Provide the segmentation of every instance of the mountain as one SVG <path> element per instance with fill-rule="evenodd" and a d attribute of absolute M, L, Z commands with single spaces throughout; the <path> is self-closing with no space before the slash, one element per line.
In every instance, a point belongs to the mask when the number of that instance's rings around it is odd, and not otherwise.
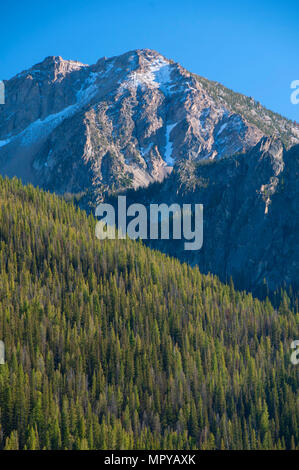
<path fill-rule="evenodd" d="M 202 275 L 200 271 L 131 240 L 97 240 L 95 236 L 95 219 L 53 194 L 46 193 L 31 186 L 23 187 L 20 181 L 0 178 L 0 337 L 5 342 L 6 362 L 0 368 L 0 449 L 181 449 L 299 449 L 298 369 L 291 362 L 290 344 L 297 336 L 296 313 L 290 309 L 290 300 L 285 292 L 278 310 L 267 300 L 263 302 L 220 282 L 216 276 Z"/>
<path fill-rule="evenodd" d="M 184 68 L 154 51 L 145 49 L 133 51 L 110 59 L 102 58 L 94 65 L 88 66 L 75 61 L 67 61 L 59 57 L 48 57 L 41 63 L 5 82 L 6 94 L 6 104 L 0 107 L 0 173 L 10 176 L 20 176 L 22 180 L 59 193 L 91 193 L 93 199 L 101 198 L 104 192 L 134 187 L 146 186 L 150 183 L 163 180 L 172 170 L 173 166 L 182 161 L 209 159 L 215 160 L 250 150 L 265 136 L 278 135 L 286 147 L 299 143 L 299 129 L 290 121 L 265 109 L 252 99 L 233 92 L 220 85 L 188 72 Z"/>
<path fill-rule="evenodd" d="M 299 127 L 292 122 L 266 109 L 252 99 L 231 91 L 219 84 L 188 72 L 184 68 L 154 51 L 145 49 L 133 51 L 114 58 L 102 58 L 94 65 L 90 66 L 58 57 L 48 57 L 41 63 L 5 82 L 6 92 L 6 105 L 0 107 L 0 174 L 21 177 L 23 182 L 29 182 L 77 201 L 81 207 L 91 211 L 97 202 L 119 192 L 127 192 L 129 197 L 145 202 L 195 202 L 204 204 L 204 243 L 201 252 L 191 254 L 184 251 L 178 242 L 155 242 L 151 245 L 192 264 L 198 264 L 202 272 L 216 273 L 225 282 L 232 277 L 237 286 L 263 294 L 290 285 L 298 288 L 299 252 L 296 237 L 298 230 L 298 177 Z"/>

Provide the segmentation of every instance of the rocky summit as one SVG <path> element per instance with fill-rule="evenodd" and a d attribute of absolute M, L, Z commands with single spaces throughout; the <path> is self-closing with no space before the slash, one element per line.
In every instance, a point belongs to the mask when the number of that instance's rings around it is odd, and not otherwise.
<path fill-rule="evenodd" d="M 290 121 L 265 109 L 252 99 L 233 92 L 220 85 L 190 73 L 178 64 L 151 50 L 136 50 L 117 57 L 100 59 L 96 64 L 90 66 L 74 61 L 64 60 L 60 57 L 51 57 L 5 82 L 6 104 L 0 107 L 0 172 L 9 176 L 17 175 L 23 180 L 60 193 L 77 193 L 89 191 L 98 198 L 106 191 L 145 186 L 155 181 L 162 181 L 177 163 L 185 160 L 218 159 L 247 151 L 255 146 L 263 137 L 275 134 L 279 136 L 287 147 L 299 142 L 299 129 Z"/>
<path fill-rule="evenodd" d="M 204 245 L 200 253 L 191 256 L 180 250 L 180 246 L 169 243 L 158 247 L 198 266 L 205 272 L 211 271 L 227 281 L 231 275 L 241 288 L 257 289 L 265 280 L 271 290 L 294 283 L 298 277 L 298 248 L 296 243 L 298 195 L 296 180 L 298 176 L 299 128 L 295 123 L 265 108 L 252 98 L 234 92 L 217 83 L 191 73 L 178 64 L 149 49 L 132 51 L 113 58 L 101 58 L 94 66 L 52 56 L 5 82 L 6 102 L 0 108 L 0 174 L 14 176 L 59 194 L 69 193 L 78 199 L 83 207 L 94 206 L 99 201 L 116 192 L 122 191 L 148 202 L 158 198 L 162 201 L 189 200 L 204 204 Z"/>

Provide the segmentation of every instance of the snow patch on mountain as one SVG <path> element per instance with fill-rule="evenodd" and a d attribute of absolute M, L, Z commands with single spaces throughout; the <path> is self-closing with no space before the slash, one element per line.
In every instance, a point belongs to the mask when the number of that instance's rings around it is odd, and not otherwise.
<path fill-rule="evenodd" d="M 21 145 L 27 146 L 35 142 L 44 137 L 46 137 L 58 126 L 66 119 L 71 117 L 91 101 L 97 91 L 97 87 L 95 82 L 99 74 L 92 72 L 76 95 L 76 103 L 67 107 L 58 113 L 48 115 L 44 120 L 38 119 L 32 123 L 19 134 L 11 138 L 10 141 L 11 141 L 21 138 Z M 2 145 L 7 145 L 8 141 L 3 141 Z"/>
<path fill-rule="evenodd" d="M 226 127 L 227 127 L 227 123 L 224 123 L 220 128 L 217 134 L 217 135 L 221 134 Z"/>
<path fill-rule="evenodd" d="M 170 82 L 171 65 L 165 59 L 161 57 L 157 57 L 140 71 L 134 71 L 130 73 L 128 79 L 123 83 L 121 85 L 119 89 L 120 93 L 126 89 L 135 88 L 141 87 L 144 91 L 147 87 L 152 88 L 163 88 L 166 84 Z"/>
<path fill-rule="evenodd" d="M 149 152 L 153 145 L 153 143 L 150 143 L 145 149 L 143 148 L 140 149 L 140 152 L 142 156 L 145 156 Z"/>
<path fill-rule="evenodd" d="M 173 144 L 170 140 L 170 134 L 172 130 L 176 125 L 176 122 L 175 124 L 171 124 L 166 126 L 166 140 L 165 155 L 165 159 L 166 163 L 170 166 L 173 166 L 174 164 L 174 160 L 172 157 Z"/>
<path fill-rule="evenodd" d="M 2 147 L 8 145 L 10 143 L 11 139 L 8 139 L 0 141 L 0 147 Z"/>

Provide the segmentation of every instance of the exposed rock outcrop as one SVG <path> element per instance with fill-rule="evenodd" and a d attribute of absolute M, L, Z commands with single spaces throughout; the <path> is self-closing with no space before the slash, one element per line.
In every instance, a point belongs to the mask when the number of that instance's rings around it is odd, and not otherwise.
<path fill-rule="evenodd" d="M 0 172 L 9 176 L 18 175 L 24 182 L 28 181 L 59 193 L 90 191 L 96 199 L 106 191 L 133 187 L 146 186 L 153 181 L 162 181 L 172 170 L 173 166 L 185 160 L 216 159 L 247 151 L 256 145 L 263 136 L 278 133 L 288 145 L 299 143 L 299 130 L 289 121 L 263 108 L 253 100 L 234 93 L 220 85 L 191 74 L 179 65 L 150 50 L 136 50 L 111 59 L 102 58 L 95 65 L 89 66 L 73 61 L 67 61 L 59 57 L 50 57 L 6 82 L 6 104 L 0 107 Z"/>

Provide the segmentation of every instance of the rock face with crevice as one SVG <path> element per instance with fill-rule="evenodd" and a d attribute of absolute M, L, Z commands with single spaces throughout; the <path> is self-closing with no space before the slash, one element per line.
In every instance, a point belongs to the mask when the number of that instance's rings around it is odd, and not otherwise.
<path fill-rule="evenodd" d="M 23 180 L 60 193 L 89 193 L 94 200 L 100 199 L 105 192 L 146 186 L 155 181 L 162 181 L 181 161 L 215 160 L 251 150 L 265 135 L 279 134 L 287 147 L 299 142 L 299 131 L 291 122 L 267 110 L 250 98 L 232 92 L 221 85 L 191 74 L 182 67 L 152 50 L 136 50 L 114 58 L 102 58 L 94 65 L 89 66 L 75 61 L 67 61 L 59 57 L 48 57 L 41 63 L 5 82 L 6 90 L 6 104 L 0 107 L 0 172 L 9 176 L 17 175 Z"/>

